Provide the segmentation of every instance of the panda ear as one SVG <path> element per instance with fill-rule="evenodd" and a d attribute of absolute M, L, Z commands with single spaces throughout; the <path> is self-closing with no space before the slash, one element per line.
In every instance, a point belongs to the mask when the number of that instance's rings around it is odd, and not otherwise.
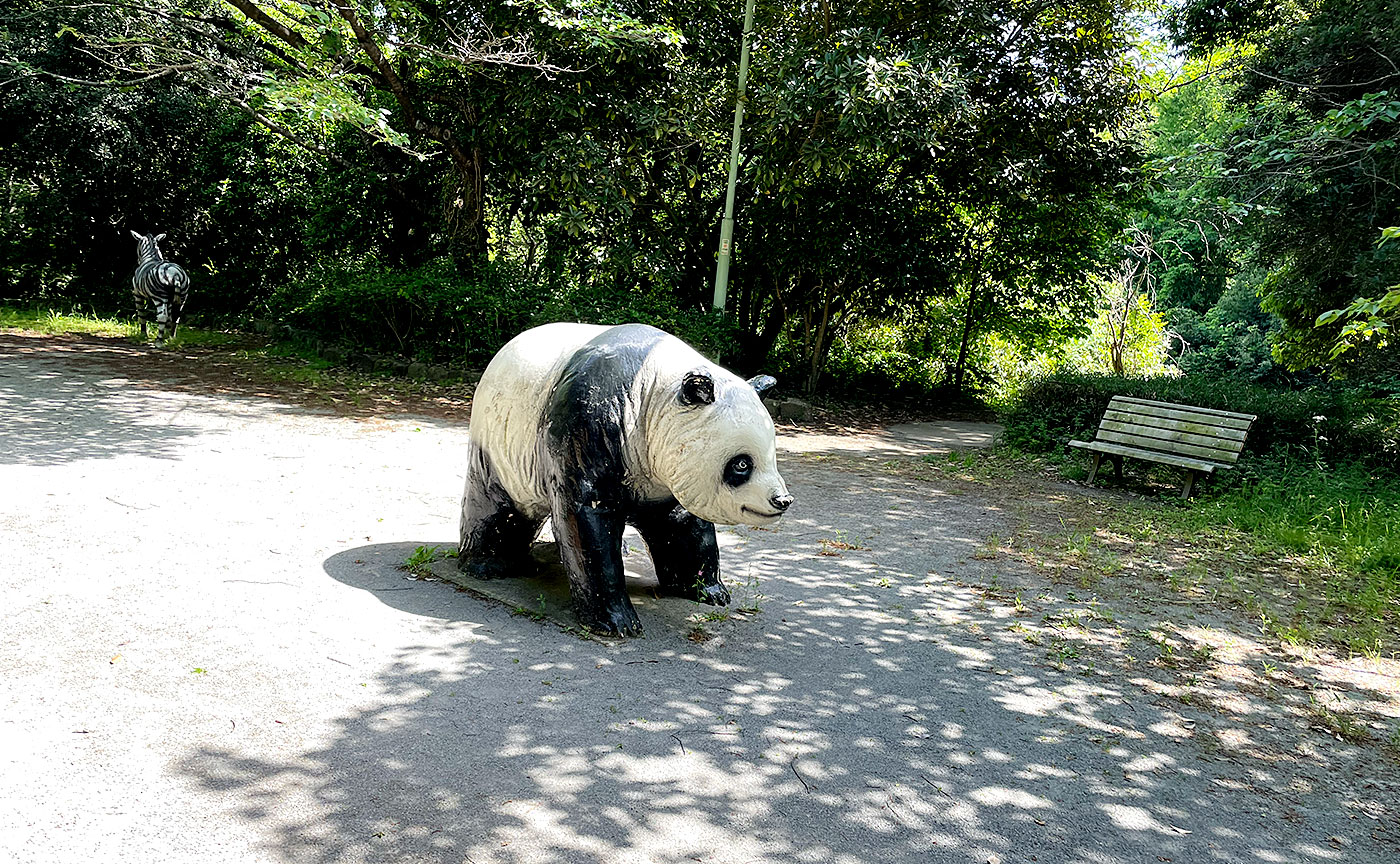
<path fill-rule="evenodd" d="M 680 394 L 680 400 L 682 404 L 687 405 L 712 404 L 715 400 L 713 379 L 707 372 L 694 371 L 686 374 L 681 385 Z"/>
<path fill-rule="evenodd" d="M 770 389 L 777 385 L 777 381 L 773 376 L 767 375 L 758 375 L 748 379 L 747 383 L 754 388 L 755 391 L 761 395 Z"/>

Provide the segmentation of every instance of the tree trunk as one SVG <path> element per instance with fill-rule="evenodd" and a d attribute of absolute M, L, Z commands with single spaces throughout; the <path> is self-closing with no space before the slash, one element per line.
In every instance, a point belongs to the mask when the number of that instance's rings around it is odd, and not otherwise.
<path fill-rule="evenodd" d="M 974 335 L 979 302 L 978 285 L 975 281 L 970 289 L 960 342 L 958 355 L 954 369 L 953 382 L 954 389 L 960 393 L 964 392 L 967 360 L 973 335 Z"/>
<path fill-rule="evenodd" d="M 808 359 L 809 372 L 804 387 L 804 392 L 810 395 L 816 392 L 817 387 L 824 372 L 830 349 L 846 311 L 846 306 L 842 293 L 843 283 L 838 283 L 834 289 L 824 289 L 822 294 L 820 318 L 808 344 L 810 353 Z"/>
<path fill-rule="evenodd" d="M 774 274 L 764 266 L 756 275 L 756 279 L 747 281 L 744 298 L 745 306 L 744 319 L 746 323 L 744 331 L 739 336 L 740 355 L 737 364 L 742 371 L 751 374 L 762 371 L 776 341 L 788 321 L 787 309 L 778 293 Z M 765 313 L 763 307 L 764 301 L 769 302 Z"/>

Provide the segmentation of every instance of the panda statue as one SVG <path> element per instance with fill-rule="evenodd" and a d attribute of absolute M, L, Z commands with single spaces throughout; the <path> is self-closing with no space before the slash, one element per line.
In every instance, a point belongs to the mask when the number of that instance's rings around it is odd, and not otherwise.
<path fill-rule="evenodd" d="M 746 381 L 711 362 L 675 336 L 645 325 L 602 326 L 555 322 L 517 335 L 494 356 L 476 387 L 470 425 L 470 453 L 462 505 L 458 567 L 467 574 L 487 580 L 533 572 L 529 549 L 547 516 L 551 518 L 578 621 L 594 631 L 625 636 L 640 635 L 643 629 L 624 587 L 622 538 L 625 525 L 635 526 L 650 550 L 661 592 L 725 606 L 731 597 L 721 581 L 714 523 L 766 526 L 778 521 L 793 500 L 776 468 L 775 427 L 759 396 L 777 382 L 765 375 Z"/>

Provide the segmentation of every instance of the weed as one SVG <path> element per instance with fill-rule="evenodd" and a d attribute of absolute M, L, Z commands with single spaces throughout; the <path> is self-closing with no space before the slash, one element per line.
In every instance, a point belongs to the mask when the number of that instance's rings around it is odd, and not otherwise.
<path fill-rule="evenodd" d="M 420 545 L 408 557 L 399 568 L 418 576 L 430 575 L 432 562 L 448 556 L 440 550 L 439 546 L 432 546 Z"/>
<path fill-rule="evenodd" d="M 1364 723 L 1358 720 L 1351 711 L 1344 709 L 1338 710 L 1325 705 L 1314 694 L 1310 694 L 1307 712 L 1316 725 L 1329 734 L 1353 744 L 1364 744 L 1372 739 Z"/>
<path fill-rule="evenodd" d="M 1050 654 L 1054 659 L 1055 665 L 1064 668 L 1070 660 L 1080 657 L 1080 646 L 1075 642 L 1058 637 L 1051 643 Z"/>
<path fill-rule="evenodd" d="M 736 606 L 737 611 L 748 613 L 758 613 L 762 611 L 762 602 L 766 597 L 759 588 L 759 580 L 757 576 L 751 575 L 743 584 L 748 597 L 743 602 Z"/>
<path fill-rule="evenodd" d="M 518 605 L 512 609 L 512 615 L 520 617 L 525 617 L 535 621 L 543 621 L 547 616 L 546 597 L 541 593 L 537 598 L 537 606 L 534 608 Z"/>
<path fill-rule="evenodd" d="M 830 557 L 840 557 L 841 551 L 869 551 L 869 547 L 862 544 L 860 538 L 852 538 L 849 542 L 845 539 L 844 532 L 838 531 L 834 539 L 824 538 L 819 541 L 821 548 L 819 555 Z"/>

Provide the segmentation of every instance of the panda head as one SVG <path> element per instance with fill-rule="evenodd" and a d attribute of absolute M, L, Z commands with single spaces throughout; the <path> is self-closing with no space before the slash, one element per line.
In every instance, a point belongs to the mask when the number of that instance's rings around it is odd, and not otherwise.
<path fill-rule="evenodd" d="M 776 382 L 769 375 L 745 381 L 716 366 L 688 371 L 668 392 L 657 440 L 652 441 L 652 464 L 682 507 L 699 518 L 721 524 L 770 525 L 778 520 L 793 500 L 777 468 L 774 424 L 759 396 Z"/>

